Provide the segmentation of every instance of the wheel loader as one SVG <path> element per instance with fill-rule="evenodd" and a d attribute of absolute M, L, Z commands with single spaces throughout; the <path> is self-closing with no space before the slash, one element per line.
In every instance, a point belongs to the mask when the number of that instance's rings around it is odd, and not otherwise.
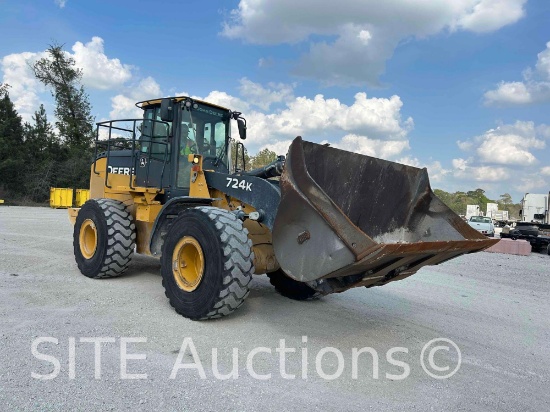
<path fill-rule="evenodd" d="M 298 136 L 292 142 L 287 153 L 267 166 L 252 170 L 245 170 L 243 143 L 231 137 L 231 126 L 235 120 L 240 139 L 246 139 L 246 121 L 240 113 L 207 102 L 181 96 L 143 101 L 135 104 L 144 111 L 141 119 L 111 120 L 98 123 L 90 182 L 90 199 L 80 208 L 69 209 L 69 217 L 74 226 L 74 252 L 77 265 L 83 275 L 96 279 L 115 277 L 124 273 L 134 252 L 160 258 L 163 287 L 169 302 L 179 314 L 193 320 L 215 319 L 230 314 L 244 303 L 253 275 L 266 274 L 280 295 L 299 300 L 305 300 L 358 287 L 370 288 L 406 278 L 426 265 L 435 265 L 463 254 L 482 250 L 496 243 L 473 229 L 439 200 L 432 192 L 426 170 L 309 142 Z"/>

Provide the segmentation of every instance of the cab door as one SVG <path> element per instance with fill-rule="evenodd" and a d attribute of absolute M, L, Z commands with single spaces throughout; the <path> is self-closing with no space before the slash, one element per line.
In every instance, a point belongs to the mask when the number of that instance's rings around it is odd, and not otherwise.
<path fill-rule="evenodd" d="M 137 186 L 163 188 L 169 186 L 171 178 L 170 173 L 171 144 L 170 143 L 171 129 L 172 125 L 171 122 L 163 122 L 160 118 L 160 107 L 145 109 L 144 118 L 141 129 L 141 135 L 139 138 L 139 151 L 136 157 L 136 182 Z"/>

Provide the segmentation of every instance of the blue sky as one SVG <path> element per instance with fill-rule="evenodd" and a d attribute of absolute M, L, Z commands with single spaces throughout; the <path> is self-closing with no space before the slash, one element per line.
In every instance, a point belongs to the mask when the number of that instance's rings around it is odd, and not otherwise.
<path fill-rule="evenodd" d="M 493 199 L 508 191 L 517 202 L 525 192 L 544 193 L 550 191 L 550 2 L 543 0 L 342 0 L 338 2 L 318 0 L 165 1 L 161 2 L 48 0 L 0 0 L 0 25 L 4 41 L 0 43 L 0 81 L 11 84 L 10 94 L 25 121 L 44 102 L 53 121 L 53 105 L 49 93 L 33 80 L 26 64 L 40 58 L 50 42 L 62 43 L 84 71 L 84 81 L 97 120 L 138 116 L 133 103 L 141 99 L 187 93 L 243 112 L 249 121 L 249 139 L 246 143 L 252 153 L 266 146 L 282 154 L 296 134 L 315 142 L 329 141 L 333 146 L 428 168 L 433 187 L 451 191 L 484 188 Z"/>

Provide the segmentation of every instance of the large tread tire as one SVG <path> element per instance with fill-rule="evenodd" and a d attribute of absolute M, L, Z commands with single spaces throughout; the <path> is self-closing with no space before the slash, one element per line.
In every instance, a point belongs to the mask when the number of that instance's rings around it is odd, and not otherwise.
<path fill-rule="evenodd" d="M 252 243 L 248 236 L 248 232 L 241 221 L 231 212 L 214 207 L 202 206 L 184 210 L 171 225 L 164 241 L 161 260 L 161 269 L 165 293 L 172 307 L 181 315 L 192 320 L 216 319 L 230 314 L 242 305 L 249 293 L 249 287 L 254 271 Z M 204 275 L 194 291 L 185 291 L 179 287 L 174 277 L 172 257 L 174 249 L 179 241 L 186 236 L 194 237 L 201 246 L 204 257 Z"/>
<path fill-rule="evenodd" d="M 112 199 L 89 199 L 82 207 L 78 213 L 73 232 L 73 244 L 75 259 L 78 267 L 82 274 L 92 279 L 110 278 L 122 275 L 126 270 L 134 252 L 136 238 L 135 227 L 132 216 L 123 203 Z M 91 220 L 95 225 L 97 240 L 97 246 L 94 254 L 91 258 L 87 258 L 82 254 L 79 238 L 82 225 L 86 220 Z"/>
<path fill-rule="evenodd" d="M 278 270 L 267 274 L 271 284 L 275 287 L 276 291 L 280 293 L 282 296 L 298 301 L 318 299 L 321 295 L 321 294 L 306 284 L 295 280 L 289 277 L 280 269 Z"/>

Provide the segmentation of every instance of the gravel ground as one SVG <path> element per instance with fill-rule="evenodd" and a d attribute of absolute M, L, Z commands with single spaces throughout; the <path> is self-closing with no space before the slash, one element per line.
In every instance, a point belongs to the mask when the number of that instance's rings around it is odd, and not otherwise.
<path fill-rule="evenodd" d="M 534 253 L 527 257 L 482 253 L 464 256 L 436 267 L 427 267 L 408 279 L 380 288 L 354 290 L 310 302 L 294 302 L 277 295 L 264 275 L 255 278 L 249 298 L 234 315 L 216 321 L 192 322 L 176 314 L 169 305 L 162 287 L 157 260 L 136 255 L 126 276 L 109 280 L 92 280 L 80 275 L 73 259 L 72 229 L 64 210 L 0 206 L 0 410 L 259 410 L 423 410 L 550 410 L 550 336 L 549 271 L 550 256 Z M 420 360 L 423 347 L 434 338 L 449 338 L 459 347 L 461 364 L 454 375 L 446 379 L 431 378 L 422 368 Z M 424 363 L 432 374 L 446 374 L 455 369 L 460 357 L 453 346 L 445 344 L 449 350 L 435 350 L 430 364 L 431 345 L 424 353 Z M 94 357 L 94 343 L 82 342 L 81 338 L 110 338 L 112 342 L 100 344 L 100 360 Z M 228 375 L 233 369 L 232 352 L 237 352 L 236 379 L 220 380 L 212 369 Z M 361 353 L 354 372 L 352 351 L 369 346 L 371 353 Z M 40 343 L 34 356 L 30 348 L 42 337 L 55 338 L 57 343 Z M 145 357 L 120 363 L 125 345 L 128 353 Z M 247 366 L 247 360 L 259 346 L 265 349 L 253 358 L 253 372 Z M 296 352 L 281 355 L 280 340 Z M 121 373 L 145 375 L 138 379 L 122 379 Z M 175 365 L 195 366 L 195 370 L 181 368 L 170 378 Z M 254 374 L 272 374 L 268 380 L 254 379 Z M 44 355 L 58 359 L 60 371 Z M 144 342 L 126 343 L 125 338 L 141 338 Z M 53 373 L 51 380 L 32 378 Z M 451 368 L 437 372 L 431 365 Z M 204 379 L 200 377 L 199 362 L 204 368 Z"/>

